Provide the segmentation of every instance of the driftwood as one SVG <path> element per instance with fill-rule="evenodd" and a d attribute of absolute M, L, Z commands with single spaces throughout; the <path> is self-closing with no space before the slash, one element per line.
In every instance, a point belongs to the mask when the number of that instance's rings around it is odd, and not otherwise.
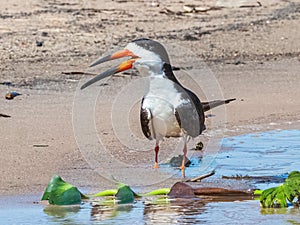
<path fill-rule="evenodd" d="M 215 171 L 211 171 L 211 172 L 201 175 L 197 177 L 186 180 L 185 182 L 198 182 L 205 178 L 209 177 L 215 174 Z"/>
<path fill-rule="evenodd" d="M 199 188 L 195 188 L 194 191 L 195 195 L 202 195 L 219 196 L 226 196 L 230 195 L 239 196 L 248 196 L 253 194 L 253 192 L 251 191 L 235 190 L 222 188 L 214 187 L 203 187 Z"/>
<path fill-rule="evenodd" d="M 226 197 L 230 198 L 234 197 L 237 199 L 240 197 L 252 198 L 253 196 L 253 191 L 251 190 L 235 190 L 222 188 L 214 187 L 204 187 L 194 188 L 187 184 L 182 182 L 176 182 L 172 187 L 168 195 L 172 198 L 191 198 L 200 197 L 208 199 L 209 197 L 214 198 L 218 197 L 222 197 L 222 199 L 226 200 L 225 196 Z"/>

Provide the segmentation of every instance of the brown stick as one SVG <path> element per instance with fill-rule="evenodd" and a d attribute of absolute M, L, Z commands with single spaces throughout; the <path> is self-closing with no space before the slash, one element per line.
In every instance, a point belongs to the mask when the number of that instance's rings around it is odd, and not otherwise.
<path fill-rule="evenodd" d="M 201 180 L 211 176 L 215 174 L 215 171 L 214 170 L 210 172 L 199 176 L 195 178 L 192 178 L 185 181 L 187 182 L 196 182 L 201 181 Z"/>
<path fill-rule="evenodd" d="M 194 193 L 197 195 L 202 195 L 219 196 L 225 196 L 232 195 L 239 196 L 252 195 L 253 193 L 252 191 L 248 191 L 234 190 L 227 189 L 214 187 L 202 187 L 200 188 L 196 188 L 194 189 Z"/>
<path fill-rule="evenodd" d="M 90 75 L 93 76 L 98 74 L 93 73 L 89 73 L 80 71 L 76 71 L 64 72 L 63 70 L 62 74 L 69 75 Z"/>
<path fill-rule="evenodd" d="M 0 117 L 4 117 L 7 118 L 11 117 L 11 116 L 4 114 L 0 113 Z"/>

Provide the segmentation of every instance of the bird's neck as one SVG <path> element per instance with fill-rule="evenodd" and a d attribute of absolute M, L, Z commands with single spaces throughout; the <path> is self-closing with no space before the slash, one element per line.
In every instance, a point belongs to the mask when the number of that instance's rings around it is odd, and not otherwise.
<path fill-rule="evenodd" d="M 166 63 L 164 63 L 163 66 L 163 71 L 167 79 L 171 80 L 172 81 L 177 84 L 177 85 L 182 86 L 179 82 L 175 76 L 173 72 L 172 67 L 170 64 Z"/>
<path fill-rule="evenodd" d="M 160 76 L 164 76 L 163 66 L 161 62 L 159 61 L 160 62 L 153 60 L 145 60 L 141 61 L 138 61 L 134 63 L 134 67 L 139 71 L 140 75 L 150 77 Z"/>

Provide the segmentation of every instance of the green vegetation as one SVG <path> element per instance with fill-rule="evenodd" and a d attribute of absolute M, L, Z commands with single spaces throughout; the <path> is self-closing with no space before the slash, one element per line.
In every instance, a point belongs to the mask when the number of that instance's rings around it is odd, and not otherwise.
<path fill-rule="evenodd" d="M 88 199 L 89 197 L 83 194 L 74 186 L 66 182 L 58 175 L 54 175 L 49 182 L 43 195 L 41 200 L 48 200 L 49 204 L 56 205 L 69 205 L 80 204 L 83 199 Z M 148 193 L 139 195 L 134 192 L 128 185 L 121 183 L 117 183 L 118 189 L 110 189 L 102 191 L 91 196 L 92 197 L 111 197 L 103 201 L 104 204 L 124 204 L 133 203 L 134 199 L 142 196 L 165 195 L 169 194 L 170 188 L 164 188 L 155 190 Z"/>
<path fill-rule="evenodd" d="M 288 202 L 292 204 L 295 204 L 299 205 L 300 201 L 300 172 L 298 171 L 294 171 L 289 174 L 287 179 L 280 186 L 267 189 L 262 192 L 260 198 L 261 207 L 265 208 L 269 208 L 288 207 Z M 258 192 L 255 193 L 259 194 Z"/>
<path fill-rule="evenodd" d="M 41 200 L 48 200 L 50 204 L 57 205 L 67 205 L 80 204 L 83 197 L 84 198 L 88 198 L 88 197 L 84 195 L 74 186 L 64 181 L 60 176 L 56 175 L 54 175 L 48 184 L 44 193 Z"/>
<path fill-rule="evenodd" d="M 168 195 L 169 191 L 170 193 L 170 188 L 162 188 L 160 189 L 154 190 L 145 194 L 141 194 L 141 196 L 147 196 L 162 195 Z"/>
<path fill-rule="evenodd" d="M 254 191 L 254 195 L 260 196 L 261 207 L 266 208 L 281 208 L 288 207 L 289 204 L 300 205 L 300 171 L 294 171 L 289 174 L 287 179 L 285 179 L 284 183 L 277 187 L 273 187 L 265 190 L 258 190 Z M 61 177 L 54 175 L 48 184 L 46 189 L 42 197 L 42 200 L 48 200 L 50 204 L 55 205 L 67 205 L 80 204 L 83 199 L 90 198 L 80 192 L 76 187 L 64 181 Z M 136 194 L 128 185 L 121 183 L 117 183 L 118 189 L 113 189 L 105 190 L 91 196 L 92 197 L 108 197 L 103 201 L 99 203 L 104 204 L 129 204 L 133 203 L 135 199 L 143 196 L 168 195 L 170 191 L 170 188 L 163 188 L 152 191 L 145 194 Z"/>

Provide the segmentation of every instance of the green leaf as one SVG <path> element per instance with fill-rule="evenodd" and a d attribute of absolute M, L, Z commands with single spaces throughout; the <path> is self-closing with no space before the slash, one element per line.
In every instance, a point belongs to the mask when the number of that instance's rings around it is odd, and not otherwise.
<path fill-rule="evenodd" d="M 50 204 L 59 205 L 65 205 L 80 204 L 82 198 L 88 198 L 88 197 L 84 195 L 74 186 L 64 181 L 60 176 L 56 175 L 54 175 L 48 184 L 44 193 L 42 197 L 42 200 L 48 200 Z"/>
<path fill-rule="evenodd" d="M 154 190 L 145 194 L 142 194 L 142 196 L 146 196 L 161 195 L 166 195 L 170 192 L 170 188 L 163 188 L 155 190 Z"/>
<path fill-rule="evenodd" d="M 50 193 L 49 198 L 49 203 L 55 205 L 67 205 L 80 204 L 81 202 L 81 194 L 77 188 L 76 187 L 72 187 L 68 189 L 63 191 L 54 191 Z"/>
<path fill-rule="evenodd" d="M 262 195 L 263 190 L 255 190 L 253 194 L 256 195 Z"/>
<path fill-rule="evenodd" d="M 298 171 L 294 171 L 290 172 L 287 179 L 292 178 L 299 178 L 300 180 L 300 172 Z"/>
<path fill-rule="evenodd" d="M 126 185 L 122 185 L 118 190 L 117 194 L 116 192 L 116 197 L 118 201 L 119 204 L 125 204 L 132 203 L 134 202 L 134 198 L 135 194 L 131 189 L 130 187 Z"/>
<path fill-rule="evenodd" d="M 92 196 L 98 197 L 107 196 L 115 196 L 117 194 L 118 190 L 116 189 L 108 189 L 110 190 L 105 190 L 97 193 Z"/>

